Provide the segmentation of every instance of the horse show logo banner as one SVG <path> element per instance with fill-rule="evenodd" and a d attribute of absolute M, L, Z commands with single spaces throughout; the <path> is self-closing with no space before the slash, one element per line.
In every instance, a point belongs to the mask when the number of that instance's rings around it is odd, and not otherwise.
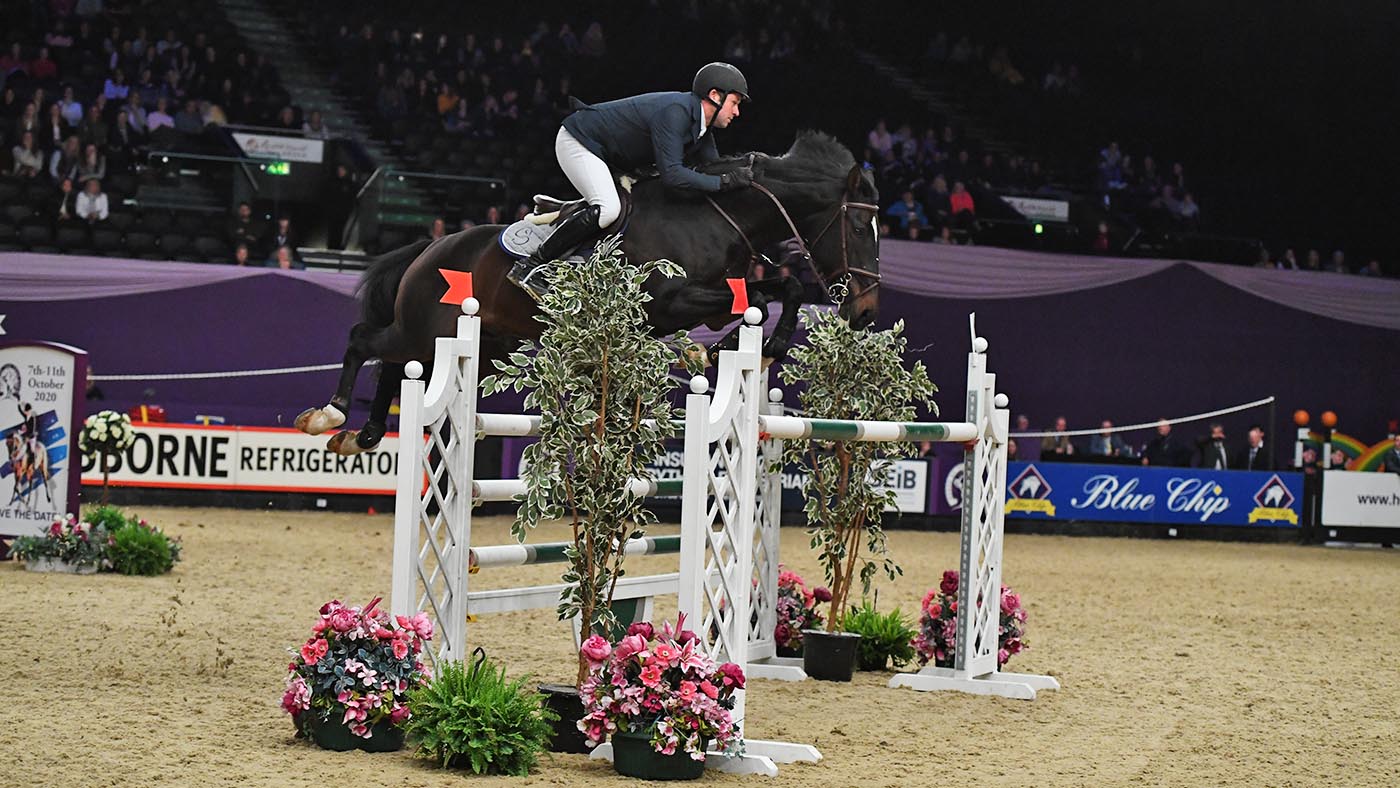
<path fill-rule="evenodd" d="M 1301 511 L 1302 475 L 1297 473 L 1227 471 L 1139 466 L 1009 462 L 1006 515 L 1018 518 L 1224 526 L 1298 527 Z"/>
<path fill-rule="evenodd" d="M 1326 470 L 1323 475 L 1321 514 L 1322 525 L 1328 527 L 1353 527 L 1400 528 L 1400 474 L 1333 470 Z"/>
<path fill-rule="evenodd" d="M 388 434 L 375 451 L 348 457 L 326 450 L 324 437 L 313 437 L 296 430 L 278 428 L 135 423 L 135 442 L 108 465 L 112 486 L 188 489 L 391 495 L 395 492 L 398 436 Z M 102 485 L 102 469 L 93 461 L 82 464 L 83 485 Z"/>
<path fill-rule="evenodd" d="M 76 450 L 74 441 L 81 424 L 87 369 L 86 352 L 65 345 L 45 342 L 0 342 L 0 455 L 0 536 L 39 534 L 55 519 L 77 510 L 78 483 L 71 471 Z"/>

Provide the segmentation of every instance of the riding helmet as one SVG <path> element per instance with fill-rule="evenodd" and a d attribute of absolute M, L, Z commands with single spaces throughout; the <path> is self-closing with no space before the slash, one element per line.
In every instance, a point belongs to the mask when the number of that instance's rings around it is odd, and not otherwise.
<path fill-rule="evenodd" d="M 723 94 L 738 93 L 745 102 L 750 99 L 747 80 L 741 71 L 731 64 L 720 62 L 713 62 L 702 67 L 694 77 L 692 93 L 706 100 L 711 90 L 718 90 Z"/>

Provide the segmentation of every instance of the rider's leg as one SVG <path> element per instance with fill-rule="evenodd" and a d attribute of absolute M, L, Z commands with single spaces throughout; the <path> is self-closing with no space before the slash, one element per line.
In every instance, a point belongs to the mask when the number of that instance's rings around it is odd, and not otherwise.
<path fill-rule="evenodd" d="M 556 154 L 562 169 L 571 182 L 589 203 L 588 208 L 577 212 L 565 219 L 531 256 L 515 263 L 507 277 L 537 299 L 547 288 L 545 277 L 539 273 L 546 264 L 560 258 L 571 249 L 591 239 L 602 229 L 616 221 L 622 209 L 610 170 L 604 162 L 583 146 L 565 129 L 561 128 L 556 139 Z"/>

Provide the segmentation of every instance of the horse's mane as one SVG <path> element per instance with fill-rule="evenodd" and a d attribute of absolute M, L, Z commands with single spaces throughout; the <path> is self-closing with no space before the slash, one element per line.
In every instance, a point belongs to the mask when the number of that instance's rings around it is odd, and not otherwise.
<path fill-rule="evenodd" d="M 763 173 L 765 177 L 791 182 L 827 181 L 843 178 L 856 163 L 854 157 L 846 147 L 832 136 L 820 131 L 805 130 L 799 132 L 789 150 L 781 156 L 770 158 L 764 162 Z"/>

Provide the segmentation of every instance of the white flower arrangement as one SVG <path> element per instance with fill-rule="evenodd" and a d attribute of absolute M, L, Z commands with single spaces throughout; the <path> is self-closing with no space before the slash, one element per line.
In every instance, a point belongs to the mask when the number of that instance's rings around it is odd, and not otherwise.
<path fill-rule="evenodd" d="M 88 416 L 78 437 L 78 448 L 85 455 L 97 453 L 107 455 L 118 453 L 131 446 L 135 438 L 135 433 L 128 415 L 109 410 Z"/>

